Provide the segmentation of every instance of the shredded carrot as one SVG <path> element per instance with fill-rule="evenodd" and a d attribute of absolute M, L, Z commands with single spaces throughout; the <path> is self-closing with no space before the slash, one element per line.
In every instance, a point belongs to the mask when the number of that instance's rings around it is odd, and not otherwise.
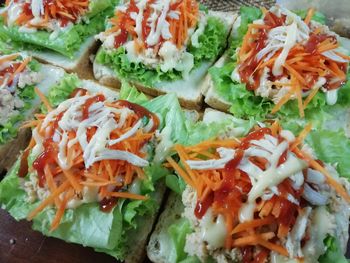
<path fill-rule="evenodd" d="M 318 87 L 317 87 L 313 89 L 308 96 L 304 102 L 303 107 L 305 110 L 308 105 L 316 95 L 318 92 L 320 88 Z"/>
<path fill-rule="evenodd" d="M 284 95 L 274 107 L 271 112 L 273 114 L 279 111 L 284 104 L 287 103 L 293 94 L 293 89 L 292 89 L 285 95 Z"/>
<path fill-rule="evenodd" d="M 236 226 L 231 233 L 232 234 L 239 233 L 237 232 L 245 231 L 250 228 L 254 228 L 265 225 L 270 224 L 274 222 L 274 219 L 271 217 L 268 217 L 260 219 L 256 219 L 246 222 L 242 223 Z"/>
<path fill-rule="evenodd" d="M 312 124 L 310 123 L 306 125 L 306 126 L 293 143 L 290 148 L 291 150 L 292 151 L 302 143 L 305 139 L 312 129 Z"/>
<path fill-rule="evenodd" d="M 306 24 L 309 24 L 313 16 L 315 11 L 314 8 L 310 8 L 307 13 L 307 15 L 304 21 Z"/>
<path fill-rule="evenodd" d="M 350 203 L 350 197 L 349 195 L 342 185 L 333 178 L 333 177 L 329 172 L 310 156 L 306 153 L 295 147 L 294 151 L 296 154 L 308 162 L 310 166 L 325 175 L 327 181 L 329 185 L 333 187 L 339 195 L 345 199 L 346 201 Z"/>
<path fill-rule="evenodd" d="M 48 206 L 52 204 L 57 197 L 58 197 L 64 192 L 69 189 L 70 185 L 71 184 L 67 181 L 65 181 L 53 192 L 43 201 L 41 202 L 39 206 L 35 208 L 32 212 L 30 212 L 27 218 L 28 220 L 32 220 L 35 217 L 44 209 Z"/>
<path fill-rule="evenodd" d="M 52 108 L 49 102 L 44 94 L 36 87 L 35 88 L 35 93 L 39 96 L 40 100 L 44 103 L 44 105 L 49 112 L 52 111 Z"/>

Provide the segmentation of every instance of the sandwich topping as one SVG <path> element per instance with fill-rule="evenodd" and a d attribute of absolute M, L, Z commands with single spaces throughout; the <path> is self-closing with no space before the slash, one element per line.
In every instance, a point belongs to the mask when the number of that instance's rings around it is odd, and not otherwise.
<path fill-rule="evenodd" d="M 24 155 L 36 156 L 29 170 L 31 179 L 24 183 L 24 187 L 32 201 L 41 200 L 40 204 L 29 216 L 30 220 L 46 207 L 53 204 L 57 207 L 57 212 L 52 224 L 52 229 L 57 228 L 65 209 L 75 207 L 85 203 L 100 202 L 100 208 L 104 211 L 110 211 L 117 203 L 118 198 L 128 198 L 140 200 L 144 200 L 148 197 L 140 195 L 133 185 L 137 180 L 143 180 L 145 176 L 142 168 L 149 165 L 148 159 L 149 144 L 153 139 L 159 124 L 158 117 L 141 106 L 123 100 L 111 101 L 101 94 L 90 95 L 86 90 L 78 89 L 77 94 L 59 105 L 56 109 L 51 109 L 44 96 L 40 95 L 45 105 L 49 111 L 46 115 L 42 114 L 37 115 L 37 120 L 29 122 L 26 126 L 34 127 L 32 140 Z M 26 172 L 20 172 L 18 176 L 26 176 Z"/>
<path fill-rule="evenodd" d="M 31 71 L 28 66 L 31 59 L 28 57 L 24 59 L 21 58 L 20 54 L 12 54 L 0 56 L 0 125 L 5 125 L 9 120 L 11 118 L 19 114 L 21 109 L 23 109 L 25 105 L 25 102 L 21 93 L 24 92 L 26 87 L 37 83 L 41 81 L 42 77 L 39 73 Z"/>
<path fill-rule="evenodd" d="M 73 24 L 78 23 L 83 15 L 88 11 L 89 5 L 89 0 L 76 0 L 72 1 L 64 0 L 7 0 L 5 6 L 1 12 L 7 26 L 11 26 L 15 25 L 19 26 L 22 32 L 35 32 L 40 29 L 57 32 L 63 28 L 67 28 Z"/>
<path fill-rule="evenodd" d="M 312 220 L 321 209 L 325 213 L 327 206 L 333 211 L 346 213 L 345 222 L 349 216 L 349 187 L 346 180 L 339 179 L 337 172 L 333 167 L 317 159 L 308 145 L 303 144 L 303 140 L 311 129 L 310 125 L 296 138 L 289 130 L 283 130 L 276 121 L 271 127 L 256 127 L 245 138 L 232 140 L 206 141 L 194 146 L 184 147 L 178 144 L 175 149 L 181 159 L 179 165 L 171 158 L 167 159 L 169 163 L 188 185 L 183 194 L 183 202 L 185 206 L 184 216 L 191 220 L 195 232 L 187 236 L 185 250 L 190 255 L 194 255 L 204 261 L 209 255 L 213 257 L 226 255 L 240 262 L 266 262 L 274 257 L 302 259 L 307 258 L 317 258 L 324 253 L 323 241 L 327 234 L 337 233 L 334 215 L 329 214 L 330 226 L 322 237 L 317 237 L 312 228 Z M 321 242 L 321 249 L 316 247 Z M 252 261 L 256 257 L 260 261 Z"/>
<path fill-rule="evenodd" d="M 277 112 L 288 100 L 297 100 L 300 116 L 304 118 L 304 110 L 320 90 L 325 93 L 327 104 L 332 105 L 337 102 L 337 92 L 345 83 L 350 57 L 344 54 L 339 43 L 339 37 L 325 26 L 311 20 L 314 13 L 311 8 L 304 21 L 297 15 L 282 7 L 273 7 L 269 11 L 264 10 L 263 18 L 255 21 L 248 26 L 248 31 L 243 40 L 242 46 L 237 51 L 238 65 L 232 74 L 233 80 L 245 83 L 248 90 L 254 91 L 256 95 L 270 99 L 276 104 L 271 113 Z"/>
<path fill-rule="evenodd" d="M 131 0 L 116 8 L 115 17 L 109 20 L 110 28 L 105 32 L 101 33 L 98 37 L 103 42 L 103 46 L 107 49 L 116 49 L 123 47 L 126 51 L 129 60 L 136 63 L 141 62 L 145 65 L 154 68 L 159 68 L 164 72 L 174 69 L 188 73 L 194 65 L 194 56 L 185 50 L 192 36 L 193 43 L 198 43 L 198 37 L 204 29 L 206 22 L 199 10 L 199 4 L 193 0 L 167 0 L 163 1 L 155 0 Z M 200 21 L 200 26 L 196 29 Z"/>

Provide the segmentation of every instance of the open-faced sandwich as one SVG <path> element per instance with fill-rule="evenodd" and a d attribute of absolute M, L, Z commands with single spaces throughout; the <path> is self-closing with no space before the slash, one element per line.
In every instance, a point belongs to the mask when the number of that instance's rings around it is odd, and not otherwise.
<path fill-rule="evenodd" d="M 89 56 L 96 48 L 96 42 L 93 36 L 103 30 L 106 17 L 112 13 L 115 0 L 74 0 L 76 1 L 58 0 L 47 1 L 41 0 L 9 0 L 5 2 L 5 6 L 1 9 L 0 36 L 12 45 L 17 45 L 26 50 L 36 58 L 57 66 L 63 67 L 66 71 L 73 71 L 78 73 L 83 77 L 88 74 L 86 65 L 89 61 Z"/>
<path fill-rule="evenodd" d="M 103 43 L 95 58 L 94 67 L 94 76 L 104 84 L 118 87 L 121 79 L 126 79 L 133 82 L 140 89 L 144 92 L 153 95 L 174 92 L 185 106 L 199 108 L 202 97 L 199 87 L 208 69 L 217 59 L 226 47 L 229 33 L 236 16 L 231 13 L 227 13 L 208 11 L 195 0 L 169 0 L 163 1 L 155 0 L 130 0 L 117 6 L 115 10 L 115 16 L 109 20 L 106 31 L 97 36 Z"/>
<path fill-rule="evenodd" d="M 348 98 L 349 88 L 348 75 L 349 52 L 342 47 L 342 39 L 324 25 L 325 17 L 311 9 L 307 12 L 292 12 L 282 7 L 276 6 L 268 10 L 242 6 L 240 14 L 235 23 L 229 50 L 209 71 L 208 79 L 203 86 L 203 92 L 206 97 L 205 101 L 211 106 L 218 109 L 228 111 L 239 117 L 247 118 L 252 117 L 263 119 L 280 114 L 289 118 L 308 118 L 314 111 L 319 113 L 333 105 L 350 105 Z"/>
<path fill-rule="evenodd" d="M 338 174 L 336 161 L 331 163 L 324 162 L 319 156 L 330 156 L 334 154 L 334 148 L 325 152 L 313 148 L 308 144 L 303 142 L 310 131 L 309 125 L 297 137 L 290 131 L 282 128 L 277 121 L 254 126 L 245 136 L 236 138 L 237 130 L 228 132 L 223 129 L 219 137 L 189 146 L 175 145 L 176 155 L 167 158 L 167 167 L 171 167 L 182 180 L 177 190 L 182 196 L 182 203 L 180 196 L 172 196 L 159 220 L 158 224 L 148 246 L 148 256 L 154 262 L 271 262 L 275 263 L 292 262 L 346 262 L 344 255 L 347 246 L 350 209 L 349 182 Z M 225 117 L 223 113 L 207 110 L 204 116 L 206 122 L 216 122 Z M 347 162 L 343 160 L 338 163 L 347 166 Z M 342 176 L 350 176 L 349 171 Z"/>
<path fill-rule="evenodd" d="M 145 253 L 145 246 L 166 187 L 159 180 L 167 174 L 167 170 L 162 167 L 159 161 L 165 158 L 169 149 L 175 143 L 186 137 L 185 118 L 175 95 L 171 94 L 148 101 L 146 97 L 133 89 L 122 89 L 121 94 L 84 82 L 56 107 L 52 107 L 49 101 L 41 94 L 44 105 L 42 113 L 36 115 L 36 120 L 26 123 L 33 128 L 31 142 L 20 158 L 0 184 L 0 203 L 16 220 L 27 219 L 33 221 L 33 228 L 47 235 L 94 248 L 97 252 L 103 252 L 125 262 L 140 262 Z"/>
<path fill-rule="evenodd" d="M 0 172 L 2 172 L 14 163 L 20 150 L 25 148 L 29 138 L 28 131 L 19 129 L 25 120 L 32 118 L 33 113 L 37 110 L 40 103 L 39 97 L 35 93 L 35 88 L 39 89 L 44 94 L 48 94 L 49 88 L 55 85 L 61 81 L 61 75 L 65 74 L 63 70 L 52 66 L 42 65 L 28 56 L 22 53 L 13 53 L 0 56 L 0 147 Z"/>

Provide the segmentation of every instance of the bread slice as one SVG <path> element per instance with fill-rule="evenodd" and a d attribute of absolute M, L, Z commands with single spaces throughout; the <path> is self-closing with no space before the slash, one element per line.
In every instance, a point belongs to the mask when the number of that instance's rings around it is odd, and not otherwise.
<path fill-rule="evenodd" d="M 215 88 L 215 85 L 212 79 L 210 74 L 208 73 L 201 87 L 201 89 L 202 93 L 205 98 L 204 100 L 206 104 L 215 109 L 216 109 L 227 112 L 230 109 L 231 105 L 227 100 L 218 94 Z M 232 28 L 231 37 L 235 37 L 237 30 L 240 25 L 240 20 L 241 22 L 240 16 L 237 16 L 237 17 L 234 22 Z M 228 59 L 228 54 L 226 53 L 213 65 L 216 67 L 220 67 L 224 66 Z"/>
<path fill-rule="evenodd" d="M 31 50 L 27 51 L 29 55 L 33 56 L 36 59 L 43 63 L 50 64 L 59 67 L 63 68 L 66 72 L 71 73 L 76 73 L 80 78 L 85 79 L 94 79 L 90 59 L 90 55 L 95 53 L 98 48 L 98 43 L 93 36 L 87 39 L 81 46 L 80 48 L 75 54 L 73 59 L 64 56 L 56 52 L 48 50 L 42 51 L 35 51 Z"/>
<path fill-rule="evenodd" d="M 126 243 L 128 253 L 125 259 L 125 263 L 138 263 L 143 262 L 146 257 L 146 247 L 149 240 L 149 237 L 152 231 L 153 227 L 156 222 L 157 217 L 158 213 L 155 214 L 137 218 L 137 220 L 139 227 L 138 229 L 134 229 L 127 233 L 129 238 L 127 244 Z M 157 190 L 155 199 L 160 208 L 166 189 L 165 185 L 163 183 L 159 183 L 156 187 Z"/>
<path fill-rule="evenodd" d="M 160 216 L 157 224 L 150 238 L 149 242 L 147 246 L 147 255 L 150 261 L 160 263 L 169 263 L 171 257 L 170 253 L 171 240 L 169 239 L 169 235 L 167 231 L 169 226 L 174 223 L 180 218 L 183 211 L 184 207 L 181 200 L 181 196 L 173 192 L 169 196 L 166 205 L 165 209 Z"/>
<path fill-rule="evenodd" d="M 182 106 L 186 108 L 199 110 L 202 106 L 203 100 L 203 96 L 200 88 L 209 68 L 211 67 L 214 61 L 209 62 L 205 62 L 196 69 L 192 71 L 186 80 L 179 80 L 171 82 L 162 82 L 158 83 L 153 87 L 147 87 L 139 83 L 133 83 L 139 90 L 152 96 L 157 96 L 169 93 L 176 93 Z M 93 64 L 93 70 L 95 78 L 101 83 L 115 88 L 120 88 L 120 80 L 115 72 L 110 68 L 100 64 L 95 61 Z M 237 17 L 236 13 L 229 12 L 209 11 L 209 15 L 216 16 L 225 22 L 229 26 L 228 35 L 230 32 L 233 24 Z"/>
<path fill-rule="evenodd" d="M 228 111 L 230 107 L 230 103 L 219 95 L 216 91 L 215 89 L 215 85 L 212 79 L 210 74 L 207 74 L 203 83 L 202 82 L 201 91 L 205 98 L 204 100 L 206 104 L 215 109 L 216 109 L 227 112 Z M 225 54 L 213 65 L 217 67 L 222 67 L 225 63 L 227 60 L 227 54 Z"/>

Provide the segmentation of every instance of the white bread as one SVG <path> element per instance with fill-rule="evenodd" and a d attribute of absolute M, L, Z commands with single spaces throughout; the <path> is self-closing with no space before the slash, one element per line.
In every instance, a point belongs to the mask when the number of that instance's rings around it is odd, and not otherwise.
<path fill-rule="evenodd" d="M 192 71 L 186 80 L 180 80 L 172 82 L 166 82 L 158 83 L 153 87 L 146 87 L 138 83 L 133 83 L 139 90 L 152 96 L 157 96 L 169 93 L 176 93 L 182 106 L 186 108 L 199 110 L 202 106 L 203 100 L 203 96 L 200 88 L 209 68 L 212 66 L 213 62 L 205 62 L 198 68 Z M 99 64 L 95 61 L 93 64 L 94 77 L 101 83 L 118 89 L 121 85 L 117 75 L 114 71 L 107 67 Z M 215 16 L 223 20 L 229 28 L 228 33 L 229 34 L 232 26 L 237 17 L 237 13 L 225 12 L 219 12 L 209 11 L 209 15 Z"/>
<path fill-rule="evenodd" d="M 64 56 L 56 52 L 48 50 L 42 51 L 27 51 L 29 55 L 33 56 L 36 59 L 43 63 L 50 64 L 59 67 L 63 68 L 66 72 L 71 73 L 75 73 L 82 79 L 93 79 L 92 67 L 90 61 L 90 55 L 96 52 L 98 47 L 98 43 L 93 37 L 89 37 L 81 46 L 79 50 L 75 54 L 73 59 Z"/>
<path fill-rule="evenodd" d="M 229 109 L 231 105 L 227 100 L 218 94 L 215 88 L 215 85 L 212 79 L 210 74 L 208 73 L 204 82 L 203 83 L 201 87 L 202 93 L 205 98 L 204 100 L 206 104 L 215 109 L 217 109 L 223 111 L 228 112 Z M 236 35 L 237 30 L 240 25 L 240 16 L 237 16 L 237 18 L 234 22 L 232 28 L 231 37 L 235 37 Z M 220 67 L 224 66 L 228 59 L 228 55 L 226 52 L 213 66 Z"/>
<path fill-rule="evenodd" d="M 157 214 L 145 216 L 137 220 L 140 227 L 138 229 L 128 232 L 128 241 L 126 245 L 127 247 L 127 254 L 125 259 L 125 263 L 140 263 L 145 261 L 146 255 L 146 247 L 151 233 L 154 225 L 158 216 L 158 212 Z M 155 199 L 160 208 L 166 189 L 165 185 L 162 183 L 158 183 L 156 187 L 156 194 Z"/>
<path fill-rule="evenodd" d="M 150 261 L 158 263 L 169 263 L 170 251 L 169 247 L 172 241 L 169 239 L 169 235 L 167 232 L 169 226 L 181 217 L 184 207 L 181 201 L 181 196 L 173 192 L 172 192 L 167 199 L 165 208 L 159 218 L 156 226 L 150 238 L 149 242 L 147 246 L 147 255 Z"/>
<path fill-rule="evenodd" d="M 228 111 L 230 107 L 230 103 L 219 95 L 216 91 L 215 88 L 214 83 L 212 79 L 210 74 L 208 73 L 203 82 L 201 88 L 202 94 L 203 94 L 205 98 L 204 100 L 206 104 L 215 109 L 216 109 L 227 112 Z M 214 66 L 221 67 L 224 65 L 227 59 L 227 54 L 224 54 L 214 65 Z"/>

